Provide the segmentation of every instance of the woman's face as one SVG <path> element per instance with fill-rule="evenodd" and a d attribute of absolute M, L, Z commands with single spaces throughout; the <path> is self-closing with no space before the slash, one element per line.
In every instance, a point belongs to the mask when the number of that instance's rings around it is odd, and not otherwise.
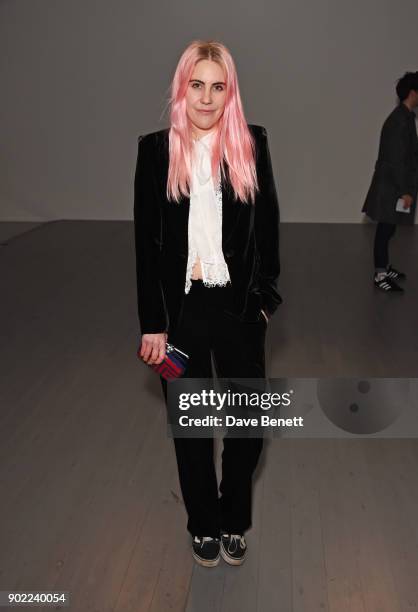
<path fill-rule="evenodd" d="M 226 97 L 226 85 L 225 76 L 222 67 L 216 62 L 209 60 L 200 60 L 195 66 L 189 83 L 186 95 L 186 109 L 187 115 L 191 123 L 194 135 L 200 138 L 213 129 L 222 115 L 224 110 Z"/>

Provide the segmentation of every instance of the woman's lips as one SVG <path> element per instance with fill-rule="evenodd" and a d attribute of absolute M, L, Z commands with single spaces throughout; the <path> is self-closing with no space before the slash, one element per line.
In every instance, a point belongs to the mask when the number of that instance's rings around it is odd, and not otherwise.
<path fill-rule="evenodd" d="M 208 114 L 214 112 L 213 110 L 202 110 L 198 109 L 198 112 L 205 114 Z"/>

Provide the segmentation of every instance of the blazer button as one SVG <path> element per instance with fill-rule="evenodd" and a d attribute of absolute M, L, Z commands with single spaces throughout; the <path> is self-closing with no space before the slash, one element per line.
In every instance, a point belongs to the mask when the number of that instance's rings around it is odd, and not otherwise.
<path fill-rule="evenodd" d="M 230 249 L 230 250 L 225 251 L 225 256 L 228 258 L 232 257 L 234 254 L 234 250 Z"/>

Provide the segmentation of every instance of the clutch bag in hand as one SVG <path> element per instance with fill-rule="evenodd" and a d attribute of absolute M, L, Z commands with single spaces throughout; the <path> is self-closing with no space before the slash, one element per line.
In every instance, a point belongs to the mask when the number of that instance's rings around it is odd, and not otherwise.
<path fill-rule="evenodd" d="M 186 368 L 188 362 L 189 356 L 185 353 L 177 348 L 173 345 L 167 342 L 166 345 L 166 353 L 162 362 L 158 364 L 150 364 L 150 367 L 157 373 L 167 380 L 171 380 L 182 376 Z M 137 355 L 140 359 L 140 349 L 138 349 Z"/>

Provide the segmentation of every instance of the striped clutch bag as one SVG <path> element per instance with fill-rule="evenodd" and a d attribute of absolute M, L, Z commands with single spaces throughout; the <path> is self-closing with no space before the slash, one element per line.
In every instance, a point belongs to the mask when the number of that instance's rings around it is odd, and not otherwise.
<path fill-rule="evenodd" d="M 187 354 L 181 351 L 173 345 L 169 343 L 166 343 L 166 352 L 165 357 L 161 363 L 157 364 L 152 364 L 150 367 L 157 373 L 167 380 L 171 380 L 180 377 L 184 373 L 189 357 Z M 140 357 L 139 350 L 138 351 L 138 357 Z"/>

